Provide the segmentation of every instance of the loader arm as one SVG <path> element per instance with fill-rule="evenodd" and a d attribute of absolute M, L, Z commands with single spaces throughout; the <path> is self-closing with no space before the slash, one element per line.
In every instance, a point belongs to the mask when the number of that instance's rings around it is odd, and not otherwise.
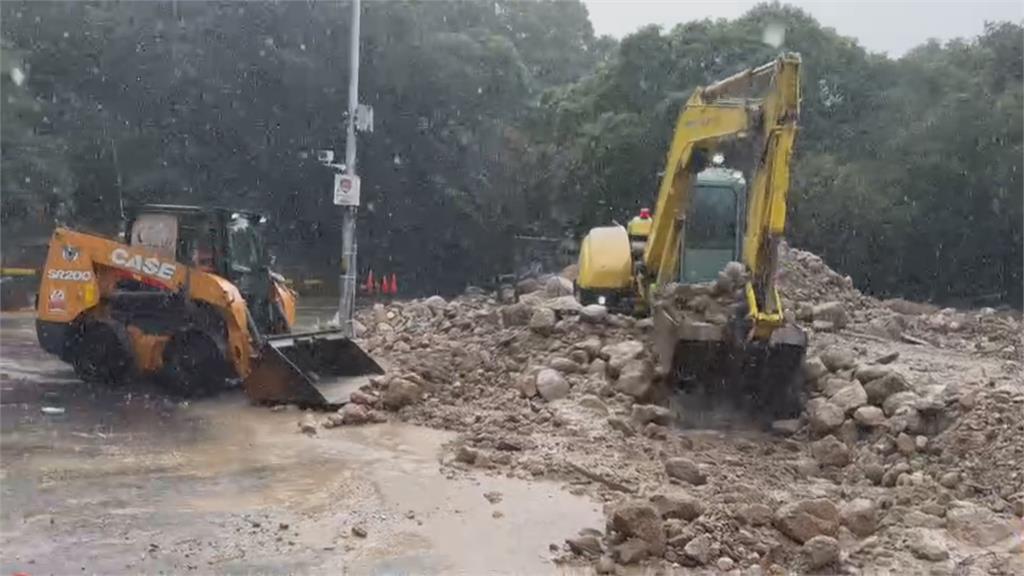
<path fill-rule="evenodd" d="M 774 284 L 777 263 L 775 258 L 776 246 L 784 231 L 789 180 L 789 166 L 799 113 L 799 55 L 786 54 L 767 64 L 746 70 L 715 84 L 695 91 L 679 114 L 659 189 L 652 229 L 644 251 L 638 289 L 649 304 L 654 290 L 678 277 L 680 248 L 685 241 L 682 222 L 686 214 L 697 173 L 704 168 L 707 154 L 724 142 L 739 139 L 753 139 L 755 147 L 743 237 L 743 261 L 752 275 L 746 290 L 749 317 L 753 320 L 755 336 L 764 337 L 783 323 L 781 303 Z M 766 85 L 763 95 L 754 98 L 748 93 Z"/>

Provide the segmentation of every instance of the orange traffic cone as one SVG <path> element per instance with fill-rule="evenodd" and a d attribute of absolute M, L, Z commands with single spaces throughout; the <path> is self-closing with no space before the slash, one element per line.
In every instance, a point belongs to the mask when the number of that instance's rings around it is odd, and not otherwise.
<path fill-rule="evenodd" d="M 397 277 L 395 273 L 392 273 L 390 279 L 390 293 L 393 295 L 397 295 L 398 289 L 397 281 Z"/>
<path fill-rule="evenodd" d="M 385 295 L 389 293 L 388 281 L 386 275 L 382 275 L 380 283 L 380 294 Z"/>
<path fill-rule="evenodd" d="M 369 294 L 373 294 L 375 292 L 376 284 L 374 279 L 374 275 L 371 268 L 368 274 L 366 282 L 364 286 L 364 290 Z"/>

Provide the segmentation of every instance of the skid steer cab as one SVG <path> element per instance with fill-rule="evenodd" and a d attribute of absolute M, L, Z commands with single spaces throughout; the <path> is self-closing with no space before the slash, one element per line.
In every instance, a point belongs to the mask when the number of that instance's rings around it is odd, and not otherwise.
<path fill-rule="evenodd" d="M 176 394 L 186 396 L 205 395 L 240 381 L 251 400 L 262 403 L 292 403 L 313 407 L 335 407 L 344 400 L 331 390 L 342 387 L 335 377 L 382 373 L 381 367 L 339 330 L 295 333 L 296 296 L 281 276 L 272 271 L 263 239 L 264 217 L 255 213 L 187 206 L 147 205 L 133 211 L 126 220 L 123 242 L 60 227 L 52 234 L 38 298 L 37 333 L 41 348 L 71 364 L 79 378 L 89 383 L 126 384 L 148 375 Z"/>

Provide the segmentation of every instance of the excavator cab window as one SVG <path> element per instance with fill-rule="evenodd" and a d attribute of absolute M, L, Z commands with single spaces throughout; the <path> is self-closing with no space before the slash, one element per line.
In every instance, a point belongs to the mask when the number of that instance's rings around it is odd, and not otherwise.
<path fill-rule="evenodd" d="M 728 262 L 739 258 L 739 194 L 735 187 L 724 185 L 698 185 L 694 189 L 686 222 L 685 245 L 681 259 L 682 264 L 680 282 L 685 283 L 696 283 L 716 280 L 718 273 Z"/>

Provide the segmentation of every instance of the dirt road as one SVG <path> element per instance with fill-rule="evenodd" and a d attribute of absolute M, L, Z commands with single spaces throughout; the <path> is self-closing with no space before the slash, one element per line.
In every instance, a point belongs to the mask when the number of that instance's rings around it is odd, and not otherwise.
<path fill-rule="evenodd" d="M 104 573 L 387 574 L 547 573 L 554 571 L 548 546 L 587 526 L 600 527 L 602 519 L 598 504 L 560 489 L 558 484 L 470 474 L 446 479 L 437 460 L 449 433 L 399 423 L 353 427 L 307 437 L 297 431 L 298 411 L 273 412 L 248 405 L 239 393 L 191 403 L 169 401 L 153 389 L 93 390 L 76 381 L 69 368 L 37 349 L 30 313 L 0 315 L 3 351 L 0 361 L 2 393 L 2 523 L 0 572 L 38 574 Z M 501 492 L 501 501 L 491 505 L 484 493 Z M 63 408 L 64 414 L 44 414 L 43 407 Z"/>

